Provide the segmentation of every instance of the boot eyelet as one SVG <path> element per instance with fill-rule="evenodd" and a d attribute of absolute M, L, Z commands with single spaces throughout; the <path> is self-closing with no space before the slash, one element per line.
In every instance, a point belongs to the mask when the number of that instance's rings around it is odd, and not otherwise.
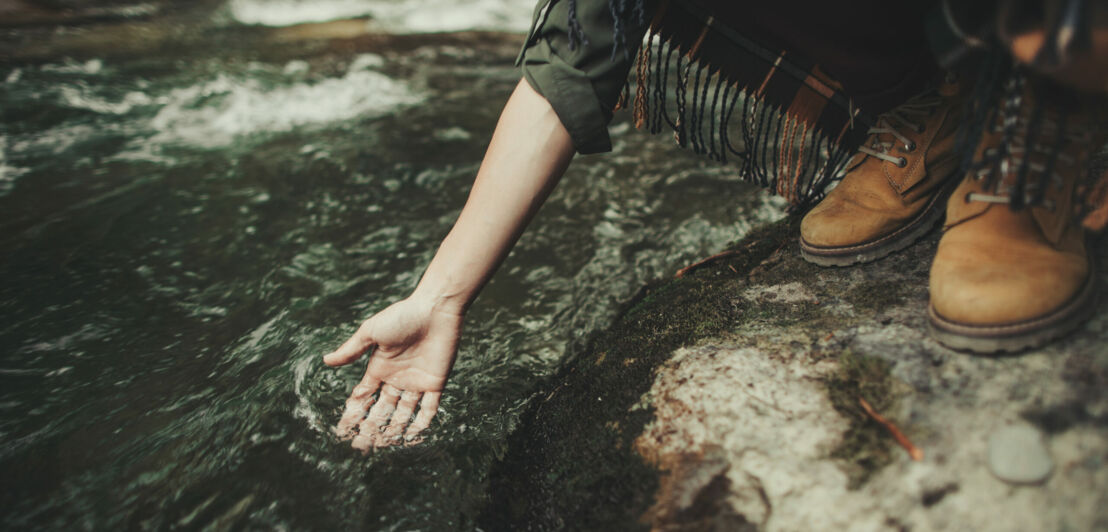
<path fill-rule="evenodd" d="M 896 165 L 901 168 L 903 168 L 907 166 L 908 162 L 906 158 L 904 157 L 900 157 L 897 162 Z"/>
<path fill-rule="evenodd" d="M 903 153 L 911 153 L 916 149 L 917 145 L 914 141 L 909 140 L 904 146 L 898 149 Z"/>

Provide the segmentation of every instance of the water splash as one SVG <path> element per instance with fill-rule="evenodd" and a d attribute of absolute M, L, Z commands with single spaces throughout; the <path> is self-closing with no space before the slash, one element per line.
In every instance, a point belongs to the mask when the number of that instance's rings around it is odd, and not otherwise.
<path fill-rule="evenodd" d="M 176 160 L 165 152 L 168 147 L 212 149 L 228 146 L 245 138 L 386 115 L 425 101 L 424 93 L 375 70 L 386 64 L 379 54 L 363 54 L 353 58 L 343 76 L 312 80 L 309 63 L 295 60 L 277 68 L 254 63 L 242 72 L 224 72 L 211 79 L 179 88 L 161 89 L 140 83 L 123 92 L 99 82 L 109 68 L 101 61 L 45 65 L 38 70 L 50 76 L 78 77 L 61 83 L 29 78 L 22 74 L 9 74 L 7 83 L 39 100 L 52 98 L 58 107 L 95 113 L 101 117 L 74 115 L 74 119 L 31 135 L 14 135 L 10 141 L 0 141 L 0 195 L 4 195 L 27 170 L 12 164 L 9 159 L 63 155 L 89 140 L 109 133 L 128 139 L 115 154 L 101 153 L 105 159 L 143 161 L 168 164 Z"/>
<path fill-rule="evenodd" d="M 373 17 L 373 26 L 392 33 L 409 33 L 474 30 L 488 30 L 522 32 L 527 29 L 533 4 L 532 0 L 413 0 L 402 2 L 387 0 L 335 0 L 319 1 L 297 0 L 232 0 L 228 6 L 232 17 L 239 22 L 252 25 L 283 26 L 365 16 Z"/>
<path fill-rule="evenodd" d="M 28 169 L 10 165 L 7 160 L 8 142 L 6 138 L 0 136 L 0 197 L 6 195 L 14 186 L 16 179 L 28 172 Z"/>
<path fill-rule="evenodd" d="M 63 86 L 59 88 L 62 101 L 66 106 L 76 109 L 83 109 L 102 114 L 126 115 L 137 107 L 154 103 L 150 96 L 143 92 L 137 91 L 132 91 L 126 94 L 121 100 L 115 101 L 95 96 L 87 87 L 75 86 Z"/>
<path fill-rule="evenodd" d="M 174 90 L 159 100 L 166 103 L 150 122 L 150 127 L 157 132 L 150 140 L 156 144 L 183 144 L 196 147 L 213 148 L 229 144 L 240 136 L 266 132 L 289 131 L 299 126 L 335 122 L 381 115 L 424 101 L 424 97 L 402 81 L 394 80 L 380 73 L 364 69 L 350 69 L 344 77 L 327 79 L 314 83 L 300 83 L 284 87 L 268 88 L 263 82 L 253 78 L 239 78 L 221 74 L 216 79 L 189 87 Z"/>
<path fill-rule="evenodd" d="M 49 64 L 41 66 L 42 71 L 66 74 L 83 74 L 92 75 L 100 73 L 105 65 L 101 59 L 92 59 L 84 62 L 77 62 L 71 60 L 61 64 Z"/>

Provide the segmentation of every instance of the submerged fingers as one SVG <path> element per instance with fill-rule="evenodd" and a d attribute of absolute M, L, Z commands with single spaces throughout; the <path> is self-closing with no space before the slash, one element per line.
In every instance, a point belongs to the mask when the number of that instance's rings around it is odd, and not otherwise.
<path fill-rule="evenodd" d="M 380 385 L 380 381 L 367 375 L 363 379 L 354 389 L 351 396 L 347 399 L 343 413 L 334 431 L 340 437 L 345 439 L 353 436 L 353 430 L 364 417 L 375 401 L 374 395 Z"/>
<path fill-rule="evenodd" d="M 406 391 L 401 394 L 400 398 L 388 424 L 385 428 L 382 435 L 383 443 L 387 445 L 398 443 L 404 430 L 409 423 L 420 399 L 421 393 L 410 391 Z"/>
<path fill-rule="evenodd" d="M 400 398 L 401 391 L 390 384 L 385 384 L 381 389 L 378 400 L 374 403 L 368 414 L 359 426 L 359 433 L 351 443 L 354 448 L 367 452 L 371 447 L 381 446 L 382 435 L 381 430 L 388 422 L 392 415 Z"/>
<path fill-rule="evenodd" d="M 407 442 L 412 445 L 419 443 L 422 439 L 419 434 L 429 426 L 432 419 L 437 412 L 439 403 L 441 396 L 441 392 L 428 392 L 424 394 L 420 404 L 420 409 L 414 420 L 408 427 L 404 437 Z"/>
<path fill-rule="evenodd" d="M 411 446 L 422 441 L 420 434 L 427 429 L 438 410 L 441 392 L 429 392 L 403 391 L 390 384 L 383 384 L 367 376 L 354 390 L 347 402 L 343 415 L 335 429 L 336 434 L 346 439 L 352 438 L 351 446 L 366 453 L 373 448 L 399 444 L 402 440 Z M 378 397 L 373 397 L 380 387 Z"/>

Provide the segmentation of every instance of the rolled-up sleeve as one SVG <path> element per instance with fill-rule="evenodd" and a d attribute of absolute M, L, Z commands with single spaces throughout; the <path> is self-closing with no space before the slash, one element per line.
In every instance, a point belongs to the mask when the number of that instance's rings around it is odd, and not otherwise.
<path fill-rule="evenodd" d="M 582 154 L 606 152 L 612 150 L 607 128 L 620 94 L 627 81 L 628 72 L 641 44 L 647 25 L 632 15 L 632 20 L 620 21 L 627 42 L 614 51 L 615 35 L 612 16 L 607 0 L 576 0 L 576 17 L 585 35 L 585 41 L 579 39 L 571 49 L 568 27 L 569 0 L 541 0 L 535 12 L 535 21 L 517 61 L 527 82 L 548 101 L 570 135 L 576 150 Z M 644 14 L 647 20 L 653 10 L 648 8 Z"/>

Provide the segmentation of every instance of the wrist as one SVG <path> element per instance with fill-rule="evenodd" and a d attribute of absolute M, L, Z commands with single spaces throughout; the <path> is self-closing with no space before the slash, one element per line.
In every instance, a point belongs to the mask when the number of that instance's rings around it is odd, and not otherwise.
<path fill-rule="evenodd" d="M 425 274 L 409 298 L 427 306 L 433 311 L 459 315 L 463 315 L 468 308 L 471 298 L 467 297 L 463 291 L 451 288 L 448 282 L 439 282 L 434 279 L 428 279 Z"/>

